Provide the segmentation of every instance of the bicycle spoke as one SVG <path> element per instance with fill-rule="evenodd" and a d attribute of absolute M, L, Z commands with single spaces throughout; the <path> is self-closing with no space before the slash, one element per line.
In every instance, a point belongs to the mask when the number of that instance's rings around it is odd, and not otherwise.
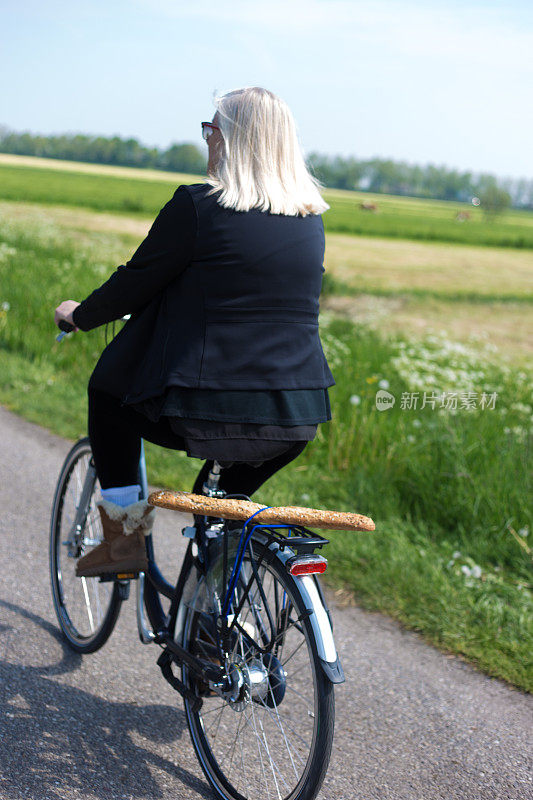
<path fill-rule="evenodd" d="M 287 685 L 286 688 L 287 690 L 292 692 L 298 696 L 301 700 L 309 706 L 310 705 L 306 699 L 307 698 L 304 698 L 302 694 L 296 690 L 291 686 Z M 308 713 L 314 713 L 309 711 L 308 709 Z"/>
<path fill-rule="evenodd" d="M 84 593 L 87 612 L 89 620 L 91 631 L 94 631 L 94 625 L 92 613 L 90 606 L 90 602 L 87 587 L 86 578 L 82 577 L 81 579 Z"/>
<path fill-rule="evenodd" d="M 266 777 L 266 773 L 265 769 L 259 740 L 257 736 L 257 730 L 255 729 L 256 739 L 259 756 L 260 761 L 261 769 L 266 790 L 268 791 L 268 785 Z M 247 725 L 251 727 L 249 722 L 246 716 L 246 712 L 243 710 L 243 717 Z M 255 728 L 255 722 L 253 727 Z"/>
<path fill-rule="evenodd" d="M 79 492 L 78 499 L 77 497 L 76 504 L 76 508 L 78 505 L 79 499 L 81 496 L 83 489 L 83 484 L 80 477 L 79 470 L 79 462 L 78 462 L 75 467 L 76 481 L 78 486 Z"/>
<path fill-rule="evenodd" d="M 209 714 L 213 713 L 221 708 L 225 708 L 227 704 L 225 702 L 215 708 L 209 709 L 206 711 L 202 708 L 201 714 L 202 716 L 203 717 Z"/>
<path fill-rule="evenodd" d="M 232 744 L 227 750 L 231 749 L 231 756 L 229 766 L 232 764 L 235 752 L 238 735 L 242 726 L 242 717 L 238 723 L 236 733 Z M 241 743 L 241 752 L 242 750 L 242 741 Z"/>
<path fill-rule="evenodd" d="M 219 714 L 215 721 L 211 723 L 211 724 L 207 729 L 207 734 L 216 724 L 216 730 L 213 736 L 213 739 L 216 739 L 223 711 L 224 711 L 224 705 L 221 709 Z"/>
<path fill-rule="evenodd" d="M 102 608 L 100 600 L 99 586 L 99 582 L 97 579 L 93 579 L 92 584 L 93 582 L 93 591 L 95 599 L 96 612 L 97 622 L 100 623 L 102 619 L 103 614 L 102 613 Z"/>
<path fill-rule="evenodd" d="M 270 753 L 262 722 L 259 718 L 259 724 L 261 728 L 261 731 L 265 748 L 268 755 L 279 799 L 279 800 L 283 800 L 281 794 L 276 776 L 276 772 L 278 772 L 280 778 L 288 789 L 290 789 L 290 787 L 283 777 L 276 763 Z"/>
<path fill-rule="evenodd" d="M 298 620 L 294 620 L 289 623 L 285 629 L 275 636 L 272 642 L 272 645 L 275 645 L 282 637 L 286 635 L 288 631 L 291 627 L 295 627 L 298 630 L 300 630 Z"/>
<path fill-rule="evenodd" d="M 272 711 L 263 700 L 259 698 L 262 706 L 280 730 L 292 764 L 296 777 L 298 777 L 298 773 L 294 764 L 291 751 L 277 707 L 272 693 L 271 692 L 272 700 L 274 704 L 275 716 Z M 295 750 L 296 755 L 305 766 L 305 762 Z M 305 745 L 307 744 L 303 738 L 304 737 L 299 737 Z M 288 723 L 286 727 L 289 727 Z"/>
<path fill-rule="evenodd" d="M 244 757 L 244 753 L 242 739 L 240 741 L 241 761 L 241 765 L 243 782 L 247 784 L 246 785 L 247 794 L 249 794 L 249 787 L 246 778 L 246 773 Z M 240 722 L 239 725 L 240 727 Z M 231 766 L 231 761 L 230 764 Z"/>
<path fill-rule="evenodd" d="M 285 659 L 285 661 L 282 661 L 282 666 L 285 666 L 294 656 L 303 645 L 304 641 L 302 640 L 300 643 L 291 654 L 288 658 Z"/>
<path fill-rule="evenodd" d="M 75 488 L 71 486 L 70 491 L 70 493 L 72 501 L 72 503 L 74 507 L 74 512 L 76 513 L 78 502 L 78 496 L 75 492 Z"/>
<path fill-rule="evenodd" d="M 268 757 L 274 780 L 279 799 L 281 800 L 281 795 L 276 775 L 276 770 L 281 778 L 289 790 L 290 788 L 281 774 L 277 765 L 271 756 L 269 750 L 261 720 L 258 721 L 262 731 L 262 739 L 258 733 L 255 718 L 254 704 L 251 704 L 253 727 L 258 743 L 263 747 Z"/>
<path fill-rule="evenodd" d="M 285 725 L 291 732 L 296 738 L 298 738 L 305 747 L 309 747 L 309 742 L 306 741 L 293 727 L 285 718 Z M 271 713 L 271 709 L 265 704 L 263 700 L 259 700 L 265 708 L 265 710 Z M 299 758 L 303 761 L 299 755 L 297 754 Z"/>

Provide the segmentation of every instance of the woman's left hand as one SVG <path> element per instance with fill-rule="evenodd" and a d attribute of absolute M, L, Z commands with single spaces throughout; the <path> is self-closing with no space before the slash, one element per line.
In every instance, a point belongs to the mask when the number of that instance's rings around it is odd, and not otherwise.
<path fill-rule="evenodd" d="M 81 304 L 79 302 L 71 300 L 65 300 L 55 309 L 54 322 L 57 326 L 61 319 L 74 326 L 74 330 L 77 331 L 78 329 L 75 325 L 72 316 L 73 311 Z"/>

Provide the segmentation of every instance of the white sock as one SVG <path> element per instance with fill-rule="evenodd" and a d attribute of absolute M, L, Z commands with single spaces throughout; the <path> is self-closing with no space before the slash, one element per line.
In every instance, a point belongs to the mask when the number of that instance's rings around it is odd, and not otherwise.
<path fill-rule="evenodd" d="M 140 485 L 133 485 L 118 487 L 112 487 L 107 489 L 101 490 L 101 495 L 103 499 L 111 502 L 122 507 L 125 507 L 139 500 L 139 494 L 141 489 Z"/>

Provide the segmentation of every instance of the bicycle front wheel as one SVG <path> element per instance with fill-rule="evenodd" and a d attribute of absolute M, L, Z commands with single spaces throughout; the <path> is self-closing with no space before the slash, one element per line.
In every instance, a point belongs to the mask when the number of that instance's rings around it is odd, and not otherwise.
<path fill-rule="evenodd" d="M 235 690 L 222 697 L 193 676 L 185 665 L 182 669 L 182 680 L 204 703 L 196 713 L 185 699 L 186 716 L 193 744 L 203 771 L 218 796 L 227 800 L 311 800 L 316 797 L 325 775 L 331 752 L 334 724 L 334 687 L 322 671 L 311 627 L 296 582 L 277 558 L 261 544 L 255 542 L 245 558 L 235 600 L 238 624 L 232 633 L 229 670 L 235 678 Z M 203 660 L 217 662 L 216 598 L 221 586 L 220 558 L 200 580 L 188 606 L 183 629 L 183 646 Z"/>
<path fill-rule="evenodd" d="M 75 577 L 76 560 L 104 540 L 100 517 L 96 504 L 99 494 L 99 484 L 94 467 L 89 439 L 85 438 L 77 442 L 66 457 L 57 485 L 52 508 L 50 535 L 50 562 L 53 602 L 60 627 L 71 648 L 80 653 L 88 653 L 97 650 L 106 642 L 114 627 L 121 607 L 120 587 L 116 581 L 103 582 L 97 577 Z"/>

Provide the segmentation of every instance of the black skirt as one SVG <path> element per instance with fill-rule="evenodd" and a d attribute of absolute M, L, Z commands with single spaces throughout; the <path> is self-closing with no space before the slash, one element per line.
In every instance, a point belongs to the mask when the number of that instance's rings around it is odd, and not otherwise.
<path fill-rule="evenodd" d="M 206 390 L 169 386 L 163 394 L 131 406 L 154 422 L 165 416 L 173 431 L 183 438 L 188 456 L 204 459 L 215 459 L 225 466 L 235 462 L 243 462 L 256 466 L 287 451 L 297 442 L 307 442 L 314 439 L 319 423 L 332 419 L 327 389 L 254 391 L 238 390 Z"/>

